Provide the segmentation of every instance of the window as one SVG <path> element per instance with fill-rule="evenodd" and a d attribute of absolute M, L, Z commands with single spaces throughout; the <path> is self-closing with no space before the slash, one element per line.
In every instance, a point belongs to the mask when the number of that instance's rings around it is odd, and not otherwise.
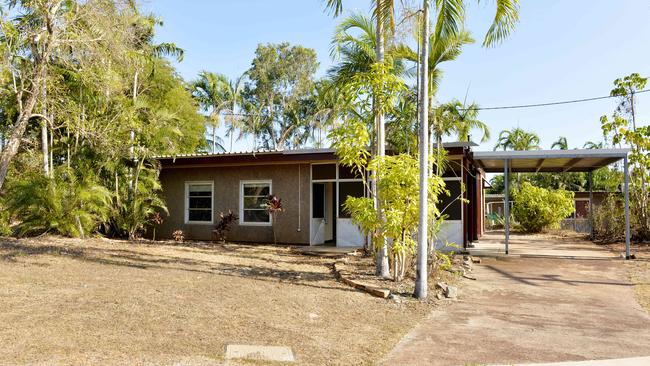
<path fill-rule="evenodd" d="M 204 182 L 185 182 L 185 223 L 203 223 L 212 224 L 213 220 L 212 214 L 213 194 L 213 182 L 209 181 Z"/>
<path fill-rule="evenodd" d="M 462 220 L 462 201 L 461 203 L 463 188 L 461 182 L 456 180 L 445 180 L 446 188 L 449 191 L 450 195 L 443 193 L 439 196 L 438 208 L 443 215 L 447 215 L 447 220 Z"/>
<path fill-rule="evenodd" d="M 242 181 L 240 187 L 240 224 L 255 225 L 271 225 L 271 218 L 269 213 L 265 206 L 268 197 L 271 193 L 271 181 Z"/>
<path fill-rule="evenodd" d="M 336 179 L 336 171 L 337 167 L 336 164 L 312 164 L 312 180 L 332 180 Z"/>
<path fill-rule="evenodd" d="M 348 197 L 353 197 L 357 198 L 360 197 L 364 197 L 364 186 L 362 182 L 339 182 L 339 218 L 351 218 L 350 214 L 345 208 L 344 210 L 344 205 Z"/>

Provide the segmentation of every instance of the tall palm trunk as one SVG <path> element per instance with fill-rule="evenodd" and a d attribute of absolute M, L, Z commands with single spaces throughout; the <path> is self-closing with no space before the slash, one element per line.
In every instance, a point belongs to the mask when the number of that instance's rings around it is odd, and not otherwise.
<path fill-rule="evenodd" d="M 382 160 L 385 155 L 385 129 L 384 118 L 379 100 L 375 99 L 377 142 L 377 157 Z M 376 255 L 376 275 L 386 278 L 390 276 L 388 258 L 388 247 L 384 238 Z M 376 48 L 376 60 L 379 64 L 384 62 L 384 44 L 385 40 L 384 33 L 384 25 L 383 20 L 378 10 L 376 16 L 377 25 L 376 30 L 377 39 Z M 381 206 L 381 192 L 378 188 L 376 182 L 373 186 L 375 191 L 374 194 L 377 211 L 381 222 L 385 222 L 383 210 Z M 381 9 L 383 0 L 377 0 L 377 9 Z"/>
<path fill-rule="evenodd" d="M 430 169 L 428 159 L 428 90 L 428 62 L 429 40 L 429 0 L 423 0 L 423 8 L 421 60 L 421 77 L 419 98 L 420 102 L 420 149 L 419 153 L 420 163 L 420 183 L 418 244 L 417 253 L 417 260 L 416 279 L 414 295 L 416 298 L 423 299 L 427 297 L 428 287 L 427 258 L 428 252 L 427 248 L 428 232 L 428 173 Z"/>

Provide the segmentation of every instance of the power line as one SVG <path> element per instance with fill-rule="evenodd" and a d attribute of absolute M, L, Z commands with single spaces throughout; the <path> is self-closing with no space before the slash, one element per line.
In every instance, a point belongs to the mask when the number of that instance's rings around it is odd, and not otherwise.
<path fill-rule="evenodd" d="M 598 97 L 587 98 L 570 100 L 549 102 L 544 103 L 528 104 L 520 105 L 504 106 L 488 107 L 466 108 L 460 108 L 458 109 L 464 111 L 473 110 L 481 111 L 490 110 L 496 110 L 519 109 L 551 106 L 568 104 L 572 104 L 593 101 L 613 98 L 617 98 L 618 96 L 607 95 Z M 248 117 L 257 116 L 253 114 L 239 113 L 222 113 L 222 115 L 239 116 Z M 643 90 L 634 92 L 634 94 L 639 94 L 643 93 L 650 92 L 650 89 Z"/>
<path fill-rule="evenodd" d="M 594 97 L 590 98 L 579 99 L 563 101 L 559 101 L 543 103 L 531 104 L 520 105 L 506 106 L 488 107 L 468 108 L 462 108 L 459 110 L 493 110 L 516 109 L 550 106 L 568 104 L 578 103 L 606 99 L 620 97 L 618 96 L 607 95 L 609 96 Z M 633 94 L 638 94 L 648 92 L 650 92 L 650 88 L 645 90 L 637 91 Z"/>

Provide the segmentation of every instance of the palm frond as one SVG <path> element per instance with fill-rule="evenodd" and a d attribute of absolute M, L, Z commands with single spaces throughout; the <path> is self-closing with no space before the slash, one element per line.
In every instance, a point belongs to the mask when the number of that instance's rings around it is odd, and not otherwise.
<path fill-rule="evenodd" d="M 483 43 L 483 47 L 492 47 L 502 42 L 515 28 L 519 20 L 519 0 L 496 0 L 496 12 L 491 25 L 485 36 Z"/>

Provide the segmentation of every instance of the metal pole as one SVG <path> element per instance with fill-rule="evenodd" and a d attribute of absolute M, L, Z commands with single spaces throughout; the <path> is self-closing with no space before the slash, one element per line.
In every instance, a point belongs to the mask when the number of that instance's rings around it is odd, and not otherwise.
<path fill-rule="evenodd" d="M 626 252 L 626 259 L 630 259 L 631 254 L 630 251 L 630 220 L 629 197 L 629 181 L 628 162 L 628 158 L 629 157 L 625 156 L 624 161 L 624 185 L 625 207 L 625 230 Z"/>
<path fill-rule="evenodd" d="M 505 253 L 508 254 L 509 252 L 509 230 L 510 224 L 509 191 L 509 160 L 507 158 L 504 165 L 504 204 L 505 226 Z"/>
<path fill-rule="evenodd" d="M 588 213 L 589 217 L 590 235 L 590 239 L 593 240 L 594 238 L 594 232 L 593 228 L 594 224 L 593 219 L 593 197 L 592 176 L 592 171 L 588 171 L 588 177 L 589 199 L 589 211 Z"/>

